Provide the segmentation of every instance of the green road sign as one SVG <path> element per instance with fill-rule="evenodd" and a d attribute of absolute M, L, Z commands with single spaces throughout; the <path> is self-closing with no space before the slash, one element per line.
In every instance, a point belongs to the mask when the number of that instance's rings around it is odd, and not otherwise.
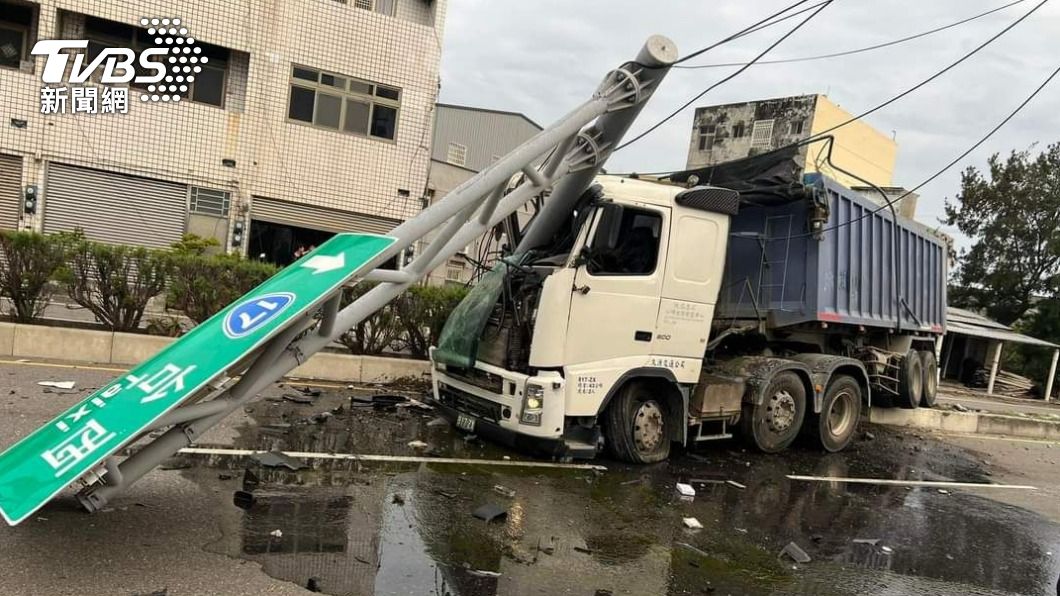
<path fill-rule="evenodd" d="M 351 277 L 363 276 L 366 264 L 396 241 L 389 237 L 340 233 L 286 268 L 148 360 L 108 384 L 0 454 L 0 513 L 11 526 L 19 523 L 70 484 L 141 433 L 151 423 L 200 390 L 284 328 L 296 316 L 312 308 Z"/>

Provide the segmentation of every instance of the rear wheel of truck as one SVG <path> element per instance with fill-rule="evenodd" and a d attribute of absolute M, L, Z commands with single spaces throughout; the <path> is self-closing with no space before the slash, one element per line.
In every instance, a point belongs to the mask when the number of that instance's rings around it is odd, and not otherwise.
<path fill-rule="evenodd" d="M 899 402 L 903 408 L 914 409 L 920 405 L 923 386 L 923 368 L 919 352 L 911 349 L 902 359 L 899 365 L 898 382 Z"/>
<path fill-rule="evenodd" d="M 669 456 L 670 450 L 669 430 L 667 426 L 668 413 L 666 400 L 653 394 L 646 385 L 639 383 L 630 383 L 623 387 L 606 410 L 604 417 L 604 432 L 607 449 L 611 455 L 617 459 L 633 463 L 653 463 L 665 460 Z"/>
<path fill-rule="evenodd" d="M 744 404 L 740 424 L 743 437 L 753 446 L 766 453 L 775 453 L 786 449 L 797 437 L 805 417 L 806 407 L 806 396 L 805 387 L 795 372 L 781 372 L 772 379 L 767 387 L 761 402 L 756 405 Z"/>
<path fill-rule="evenodd" d="M 833 453 L 845 449 L 853 439 L 862 410 L 863 398 L 861 385 L 852 376 L 841 374 L 832 378 L 825 393 L 820 414 L 811 414 L 806 428 L 816 439 L 817 444 L 826 451 Z"/>
<path fill-rule="evenodd" d="M 920 406 L 929 408 L 935 406 L 938 390 L 938 369 L 936 357 L 934 352 L 925 350 L 919 352 L 922 365 L 922 373 L 923 377 L 922 386 L 922 394 Z"/>

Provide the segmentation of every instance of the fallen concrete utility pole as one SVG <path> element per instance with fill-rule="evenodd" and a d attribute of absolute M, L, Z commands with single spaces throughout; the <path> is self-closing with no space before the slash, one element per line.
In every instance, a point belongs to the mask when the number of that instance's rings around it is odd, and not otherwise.
<path fill-rule="evenodd" d="M 422 463 L 456 465 L 478 465 L 508 467 L 562 469 L 573 470 L 607 471 L 606 467 L 601 465 L 532 461 L 471 459 L 459 458 L 378 455 L 307 452 L 281 452 L 286 456 L 294 458 L 369 462 L 406 463 Z M 246 457 L 268 453 L 268 451 L 216 448 L 184 448 L 177 452 L 183 455 L 211 455 L 241 457 Z"/>
<path fill-rule="evenodd" d="M 833 477 L 826 477 L 791 475 L 787 475 L 787 479 L 803 481 L 866 484 L 937 488 L 976 488 L 999 489 L 1032 490 L 1038 490 L 1037 487 L 1026 485 L 1014 485 L 979 483 L 952 482 L 942 481 L 927 481 L 884 479 Z"/>

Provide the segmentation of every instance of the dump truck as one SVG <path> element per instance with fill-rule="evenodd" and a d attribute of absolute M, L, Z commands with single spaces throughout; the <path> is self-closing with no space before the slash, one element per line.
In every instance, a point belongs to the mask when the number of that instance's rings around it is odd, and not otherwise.
<path fill-rule="evenodd" d="M 870 404 L 933 405 L 937 388 L 937 354 L 945 323 L 947 249 L 945 240 L 920 224 L 897 215 L 886 197 L 876 202 L 820 174 L 776 176 L 788 165 L 770 155 L 760 172 L 743 163 L 728 187 L 701 183 L 695 173 L 658 180 L 602 175 L 577 200 L 562 206 L 565 218 L 543 209 L 529 224 L 515 247 L 488 272 L 451 314 L 431 355 L 433 395 L 443 414 L 462 430 L 556 457 L 591 458 L 604 450 L 620 460 L 643 463 L 665 460 L 672 448 L 740 435 L 763 452 L 780 452 L 801 436 L 832 453 L 850 444 L 861 415 Z M 699 173 L 717 181 L 717 170 Z"/>

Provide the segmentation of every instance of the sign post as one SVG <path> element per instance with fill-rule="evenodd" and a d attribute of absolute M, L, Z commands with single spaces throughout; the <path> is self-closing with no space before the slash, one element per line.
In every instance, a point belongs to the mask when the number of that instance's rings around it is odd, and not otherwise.
<path fill-rule="evenodd" d="M 200 395 L 203 389 L 273 337 L 297 317 L 317 307 L 351 278 L 360 276 L 365 265 L 394 243 L 393 237 L 340 233 L 286 268 L 143 363 L 103 387 L 0 454 L 0 513 L 10 525 L 18 524 L 61 491 L 139 435 L 155 421 L 191 397 Z"/>

